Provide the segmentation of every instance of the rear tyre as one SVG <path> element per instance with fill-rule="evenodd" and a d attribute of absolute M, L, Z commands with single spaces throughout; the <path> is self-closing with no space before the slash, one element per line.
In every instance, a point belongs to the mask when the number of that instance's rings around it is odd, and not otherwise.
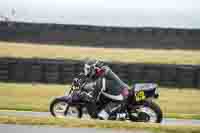
<path fill-rule="evenodd" d="M 129 112 L 129 116 L 131 121 L 142 122 L 160 123 L 162 122 L 163 116 L 162 110 L 160 109 L 159 104 L 158 106 L 155 102 L 151 101 L 145 101 L 143 104 L 138 107 L 136 108 L 138 109 L 134 109 Z"/>
<path fill-rule="evenodd" d="M 81 118 L 82 116 L 82 110 L 79 108 L 75 106 L 70 106 L 67 101 L 66 101 L 62 99 L 55 99 L 55 100 L 51 102 L 50 107 L 50 111 L 51 115 L 55 117 L 62 118 L 69 116 L 72 117 Z"/>

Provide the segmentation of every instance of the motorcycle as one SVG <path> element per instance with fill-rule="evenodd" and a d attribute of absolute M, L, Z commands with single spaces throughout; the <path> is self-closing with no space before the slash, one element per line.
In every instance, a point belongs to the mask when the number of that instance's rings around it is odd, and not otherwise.
<path fill-rule="evenodd" d="M 159 97 L 157 84 L 153 83 L 137 83 L 129 90 L 129 94 L 128 97 L 125 102 L 124 102 L 120 104 L 121 108 L 116 111 L 112 114 L 110 114 L 109 120 L 129 120 L 135 122 L 142 122 L 161 123 L 163 116 L 162 110 L 160 109 L 159 105 L 154 102 L 153 100 L 158 98 Z M 50 104 L 50 111 L 53 117 L 73 117 L 82 118 L 84 113 L 85 114 L 89 114 L 90 117 L 94 119 L 98 119 L 97 114 L 102 110 L 105 105 L 106 101 L 107 102 L 111 100 L 106 98 L 103 94 L 103 90 L 97 90 L 99 91 L 97 96 L 91 101 L 84 100 L 80 95 L 81 93 L 85 93 L 86 95 L 90 95 L 93 91 L 84 89 L 86 88 L 83 87 L 88 83 L 87 78 L 86 80 L 81 78 L 74 78 L 70 90 L 66 89 L 64 96 L 60 96 L 53 99 Z M 122 114 L 123 115 L 125 119 L 121 119 Z"/>

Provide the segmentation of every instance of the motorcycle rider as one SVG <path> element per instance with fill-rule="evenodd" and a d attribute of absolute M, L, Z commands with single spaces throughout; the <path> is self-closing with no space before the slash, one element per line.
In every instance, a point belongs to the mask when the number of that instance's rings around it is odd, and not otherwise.
<path fill-rule="evenodd" d="M 98 118 L 101 119 L 105 120 L 109 119 L 111 113 L 112 113 L 121 107 L 121 103 L 127 98 L 128 94 L 128 85 L 125 84 L 111 69 L 111 68 L 105 65 L 101 62 L 97 60 L 86 60 L 86 62 L 84 64 L 84 75 L 88 77 L 91 81 L 84 87 L 88 89 L 98 90 L 98 89 L 102 91 L 101 93 L 110 100 L 109 101 L 105 106 L 98 114 Z M 83 97 L 87 97 L 89 99 L 95 99 L 93 98 L 99 94 L 96 94 L 92 95 L 88 94 Z"/>

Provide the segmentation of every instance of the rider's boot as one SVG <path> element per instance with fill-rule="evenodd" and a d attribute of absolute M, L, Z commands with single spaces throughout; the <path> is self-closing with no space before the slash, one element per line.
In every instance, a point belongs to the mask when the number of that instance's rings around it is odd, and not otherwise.
<path fill-rule="evenodd" d="M 101 119 L 105 120 L 110 119 L 110 115 L 113 114 L 115 114 L 116 111 L 121 108 L 121 104 L 117 102 L 109 102 L 104 109 L 99 112 L 98 117 L 100 119 Z"/>
<path fill-rule="evenodd" d="M 107 113 L 103 108 L 103 110 L 99 112 L 98 117 L 100 120 L 107 120 L 109 117 L 109 113 Z"/>

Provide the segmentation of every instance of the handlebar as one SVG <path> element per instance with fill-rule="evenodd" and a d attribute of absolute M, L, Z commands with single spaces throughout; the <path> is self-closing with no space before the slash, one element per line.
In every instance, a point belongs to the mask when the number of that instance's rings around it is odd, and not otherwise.
<path fill-rule="evenodd" d="M 68 92 L 67 90 L 65 93 L 66 95 L 70 95 L 75 89 L 80 90 L 82 90 L 87 83 L 88 79 L 88 78 L 84 76 L 84 79 L 83 77 L 83 73 L 81 73 L 77 76 L 79 77 L 74 78 L 72 82 L 70 91 Z"/>

